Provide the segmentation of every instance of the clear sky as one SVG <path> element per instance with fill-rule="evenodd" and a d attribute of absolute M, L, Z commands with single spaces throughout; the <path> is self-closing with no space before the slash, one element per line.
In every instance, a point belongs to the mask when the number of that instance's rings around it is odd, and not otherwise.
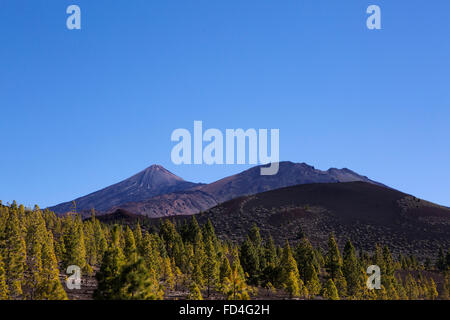
<path fill-rule="evenodd" d="M 0 199 L 44 207 L 81 196 L 122 180 L 155 163 L 160 164 L 189 181 L 209 182 L 246 169 L 246 165 L 201 166 L 172 164 L 170 135 L 175 128 L 192 129 L 194 120 L 202 120 L 205 128 L 280 128 L 280 159 L 307 163 L 321 169 L 346 167 L 405 192 L 450 207 L 450 1 L 388 0 L 327 0 L 213 0 L 177 1 L 119 0 L 54 0 L 0 0 Z M 373 3 L 382 9 L 382 30 L 371 31 L 366 28 L 366 8 Z M 66 8 L 72 4 L 80 5 L 82 15 L 82 30 L 67 30 L 66 25 Z"/>

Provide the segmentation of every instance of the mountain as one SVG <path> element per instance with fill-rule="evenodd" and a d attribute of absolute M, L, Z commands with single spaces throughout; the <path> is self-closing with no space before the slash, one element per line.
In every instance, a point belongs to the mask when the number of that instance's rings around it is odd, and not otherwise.
<path fill-rule="evenodd" d="M 322 171 L 304 163 L 280 162 L 279 170 L 276 175 L 268 176 L 259 175 L 261 166 L 256 166 L 238 174 L 230 176 L 212 183 L 197 186 L 189 190 L 173 193 L 169 195 L 160 195 L 150 199 L 142 201 L 135 201 L 115 206 L 112 210 L 119 208 L 138 214 L 145 215 L 151 217 L 159 217 L 177 215 L 191 215 L 208 209 L 222 202 L 238 197 L 300 184 L 319 183 L 333 183 L 357 181 L 362 181 L 383 186 L 383 185 L 368 178 L 360 175 L 348 169 L 338 169 L 332 168 L 326 171 Z"/>
<path fill-rule="evenodd" d="M 299 226 L 313 244 L 327 249 L 327 239 L 330 232 L 334 232 L 342 246 L 349 237 L 358 249 L 373 250 L 376 243 L 389 245 L 394 254 L 406 253 L 424 257 L 434 256 L 438 247 L 448 248 L 450 244 L 450 209 L 414 197 L 396 190 L 367 182 L 348 182 L 346 183 L 327 183 L 298 185 L 237 198 L 223 203 L 195 216 L 201 225 L 209 220 L 213 223 L 217 234 L 223 239 L 238 241 L 244 240 L 249 229 L 256 223 L 264 236 L 271 235 L 278 244 L 282 245 L 285 240 L 297 241 Z M 169 218 L 177 222 L 192 219 L 185 216 L 178 216 Z M 156 227 L 159 223 L 159 219 L 149 219 Z"/>
<path fill-rule="evenodd" d="M 152 165 L 146 169 L 127 179 L 103 189 L 82 197 L 78 198 L 74 200 L 76 204 L 78 212 L 89 212 L 93 207 L 97 211 L 107 211 L 116 206 L 132 201 L 136 202 L 146 200 L 159 195 L 192 188 L 201 185 L 186 181 L 170 172 L 159 165 Z M 49 209 L 57 213 L 65 213 L 70 211 L 73 206 L 73 201 L 69 201 L 50 208 Z"/>

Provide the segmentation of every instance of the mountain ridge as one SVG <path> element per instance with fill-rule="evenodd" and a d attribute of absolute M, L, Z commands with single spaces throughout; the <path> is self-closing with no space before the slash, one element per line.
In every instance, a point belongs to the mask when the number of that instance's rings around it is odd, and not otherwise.
<path fill-rule="evenodd" d="M 320 170 L 305 163 L 296 163 L 288 161 L 279 162 L 279 172 L 275 175 L 260 175 L 260 168 L 265 165 L 255 166 L 239 173 L 223 178 L 208 184 L 195 183 L 186 181 L 159 165 L 153 165 L 122 181 L 74 200 L 48 208 L 59 214 L 70 212 L 73 208 L 73 202 L 75 201 L 77 212 L 87 216 L 94 208 L 99 214 L 111 212 L 119 208 L 138 214 L 154 217 L 161 217 L 175 215 L 191 215 L 208 209 L 218 204 L 241 196 L 259 193 L 293 185 L 313 183 L 333 183 L 357 181 L 362 181 L 385 186 L 379 183 L 346 168 L 341 169 L 331 168 L 325 171 Z"/>
<path fill-rule="evenodd" d="M 279 162 L 279 169 L 278 174 L 271 176 L 264 176 L 260 174 L 260 168 L 265 165 L 256 166 L 236 174 L 218 180 L 209 184 L 205 184 L 193 187 L 192 190 L 197 191 L 202 191 L 202 193 L 186 193 L 190 190 L 185 190 L 169 195 L 159 195 L 153 198 L 139 202 L 129 202 L 112 208 L 112 211 L 120 207 L 128 211 L 152 217 L 162 217 L 176 215 L 191 215 L 208 209 L 217 204 L 242 196 L 259 193 L 293 185 L 312 183 L 333 183 L 357 181 L 362 181 L 383 186 L 385 185 L 358 174 L 348 169 L 340 169 L 332 168 L 327 171 L 319 170 L 305 163 L 294 163 L 289 161 Z"/>

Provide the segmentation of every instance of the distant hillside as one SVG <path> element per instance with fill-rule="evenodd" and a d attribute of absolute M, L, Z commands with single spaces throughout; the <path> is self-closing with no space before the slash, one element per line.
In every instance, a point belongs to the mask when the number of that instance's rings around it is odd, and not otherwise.
<path fill-rule="evenodd" d="M 187 189 L 201 185 L 186 181 L 170 172 L 161 166 L 157 165 L 153 165 L 148 168 L 129 178 L 123 181 L 98 191 L 71 201 L 60 204 L 49 209 L 58 213 L 65 213 L 71 211 L 75 200 L 78 212 L 89 211 L 94 208 L 97 211 L 107 211 L 116 206 L 133 201 L 141 201 L 149 199 L 155 196 Z"/>
<path fill-rule="evenodd" d="M 322 171 L 303 163 L 281 162 L 278 174 L 271 176 L 264 176 L 260 175 L 260 166 L 257 166 L 232 176 L 227 177 L 212 183 L 198 186 L 191 189 L 167 195 L 161 195 L 147 200 L 122 204 L 113 208 L 112 211 L 119 207 L 131 212 L 144 215 L 151 217 L 160 217 L 176 215 L 191 215 L 208 209 L 220 203 L 240 196 L 249 195 L 294 185 L 313 183 L 333 183 L 355 181 L 364 181 L 382 186 L 382 184 L 371 180 L 348 169 L 337 169 L 333 168 L 326 171 Z"/>
<path fill-rule="evenodd" d="M 130 202 L 111 209 L 113 211 L 119 208 L 145 216 L 150 217 L 165 217 L 179 215 L 192 215 L 212 207 L 218 204 L 217 200 L 211 195 L 200 190 L 187 190 L 184 191 L 160 195 L 141 202 Z"/>

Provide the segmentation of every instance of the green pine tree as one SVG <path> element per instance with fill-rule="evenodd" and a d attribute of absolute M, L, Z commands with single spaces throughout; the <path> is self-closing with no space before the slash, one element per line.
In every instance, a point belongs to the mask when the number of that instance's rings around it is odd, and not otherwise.
<path fill-rule="evenodd" d="M 118 281 L 118 294 L 117 298 L 121 300 L 163 300 L 164 292 L 159 284 L 154 273 L 148 270 L 145 265 L 144 259 L 138 258 L 137 260 L 133 260 L 122 268 Z"/>
<path fill-rule="evenodd" d="M 130 229 L 128 225 L 126 228 L 124 240 L 125 240 L 124 252 L 126 260 L 130 262 L 135 262 L 137 259 L 137 251 L 135 239 L 134 235 L 131 229 Z"/>
<path fill-rule="evenodd" d="M 120 234 L 119 229 L 116 225 L 112 232 L 112 240 L 110 245 L 104 255 L 100 269 L 96 276 L 98 283 L 97 289 L 94 294 L 95 299 L 105 300 L 116 299 L 120 296 L 120 277 L 125 261 L 125 257 L 120 246 Z"/>
<path fill-rule="evenodd" d="M 195 281 L 193 281 L 189 287 L 189 294 L 187 297 L 188 300 L 203 300 L 200 289 Z"/>
<path fill-rule="evenodd" d="M 325 266 L 328 272 L 332 279 L 336 279 L 338 273 L 342 266 L 342 260 L 338 247 L 337 243 L 335 239 L 334 234 L 330 234 L 328 241 L 328 253 L 327 251 Z"/>
<path fill-rule="evenodd" d="M 83 226 L 80 217 L 72 217 L 68 216 L 66 219 L 66 228 L 64 236 L 64 244 L 65 252 L 63 262 L 64 269 L 71 265 L 75 265 L 84 270 L 86 269 L 86 250 L 85 246 Z"/>
<path fill-rule="evenodd" d="M 347 285 L 347 295 L 348 295 L 356 298 L 361 291 L 363 287 L 362 279 L 361 275 L 362 275 L 361 271 L 356 254 L 355 249 L 352 244 L 350 240 L 348 240 L 345 246 L 343 254 L 343 265 L 342 269 L 344 277 L 345 277 Z"/>
<path fill-rule="evenodd" d="M 241 246 L 240 259 L 241 264 L 244 270 L 249 276 L 249 283 L 256 285 L 258 284 L 259 274 L 259 258 L 257 250 L 252 242 L 248 236 L 247 238 Z"/>
<path fill-rule="evenodd" d="M 206 242 L 205 249 L 206 258 L 203 267 L 203 272 L 206 286 L 207 290 L 207 295 L 209 298 L 211 288 L 215 287 L 217 283 L 219 275 L 219 267 L 217 257 L 212 239 L 209 237 Z"/>
<path fill-rule="evenodd" d="M 5 228 L 5 254 L 4 259 L 6 274 L 6 280 L 11 299 L 20 299 L 23 293 L 22 288 L 24 277 L 24 268 L 26 260 L 26 248 L 25 241 L 23 238 L 16 210 L 10 210 L 8 219 Z"/>
<path fill-rule="evenodd" d="M 3 259 L 0 252 L 0 300 L 8 300 L 9 297 L 9 293 L 8 288 L 6 283 L 5 272 L 4 266 Z"/>
<path fill-rule="evenodd" d="M 220 284 L 222 284 L 225 278 L 229 278 L 231 274 L 231 267 L 228 258 L 225 256 L 224 256 L 221 263 L 219 273 L 219 280 Z"/>
<path fill-rule="evenodd" d="M 48 300 L 67 300 L 67 295 L 60 281 L 59 276 L 58 264 L 54 250 L 54 241 L 53 236 L 51 231 L 48 231 L 48 233 L 42 247 L 42 271 L 41 282 L 39 290 L 39 299 Z"/>
<path fill-rule="evenodd" d="M 338 300 L 340 299 L 337 288 L 336 287 L 332 279 L 328 279 L 324 288 L 323 292 L 323 296 L 325 299 L 332 300 Z"/>

